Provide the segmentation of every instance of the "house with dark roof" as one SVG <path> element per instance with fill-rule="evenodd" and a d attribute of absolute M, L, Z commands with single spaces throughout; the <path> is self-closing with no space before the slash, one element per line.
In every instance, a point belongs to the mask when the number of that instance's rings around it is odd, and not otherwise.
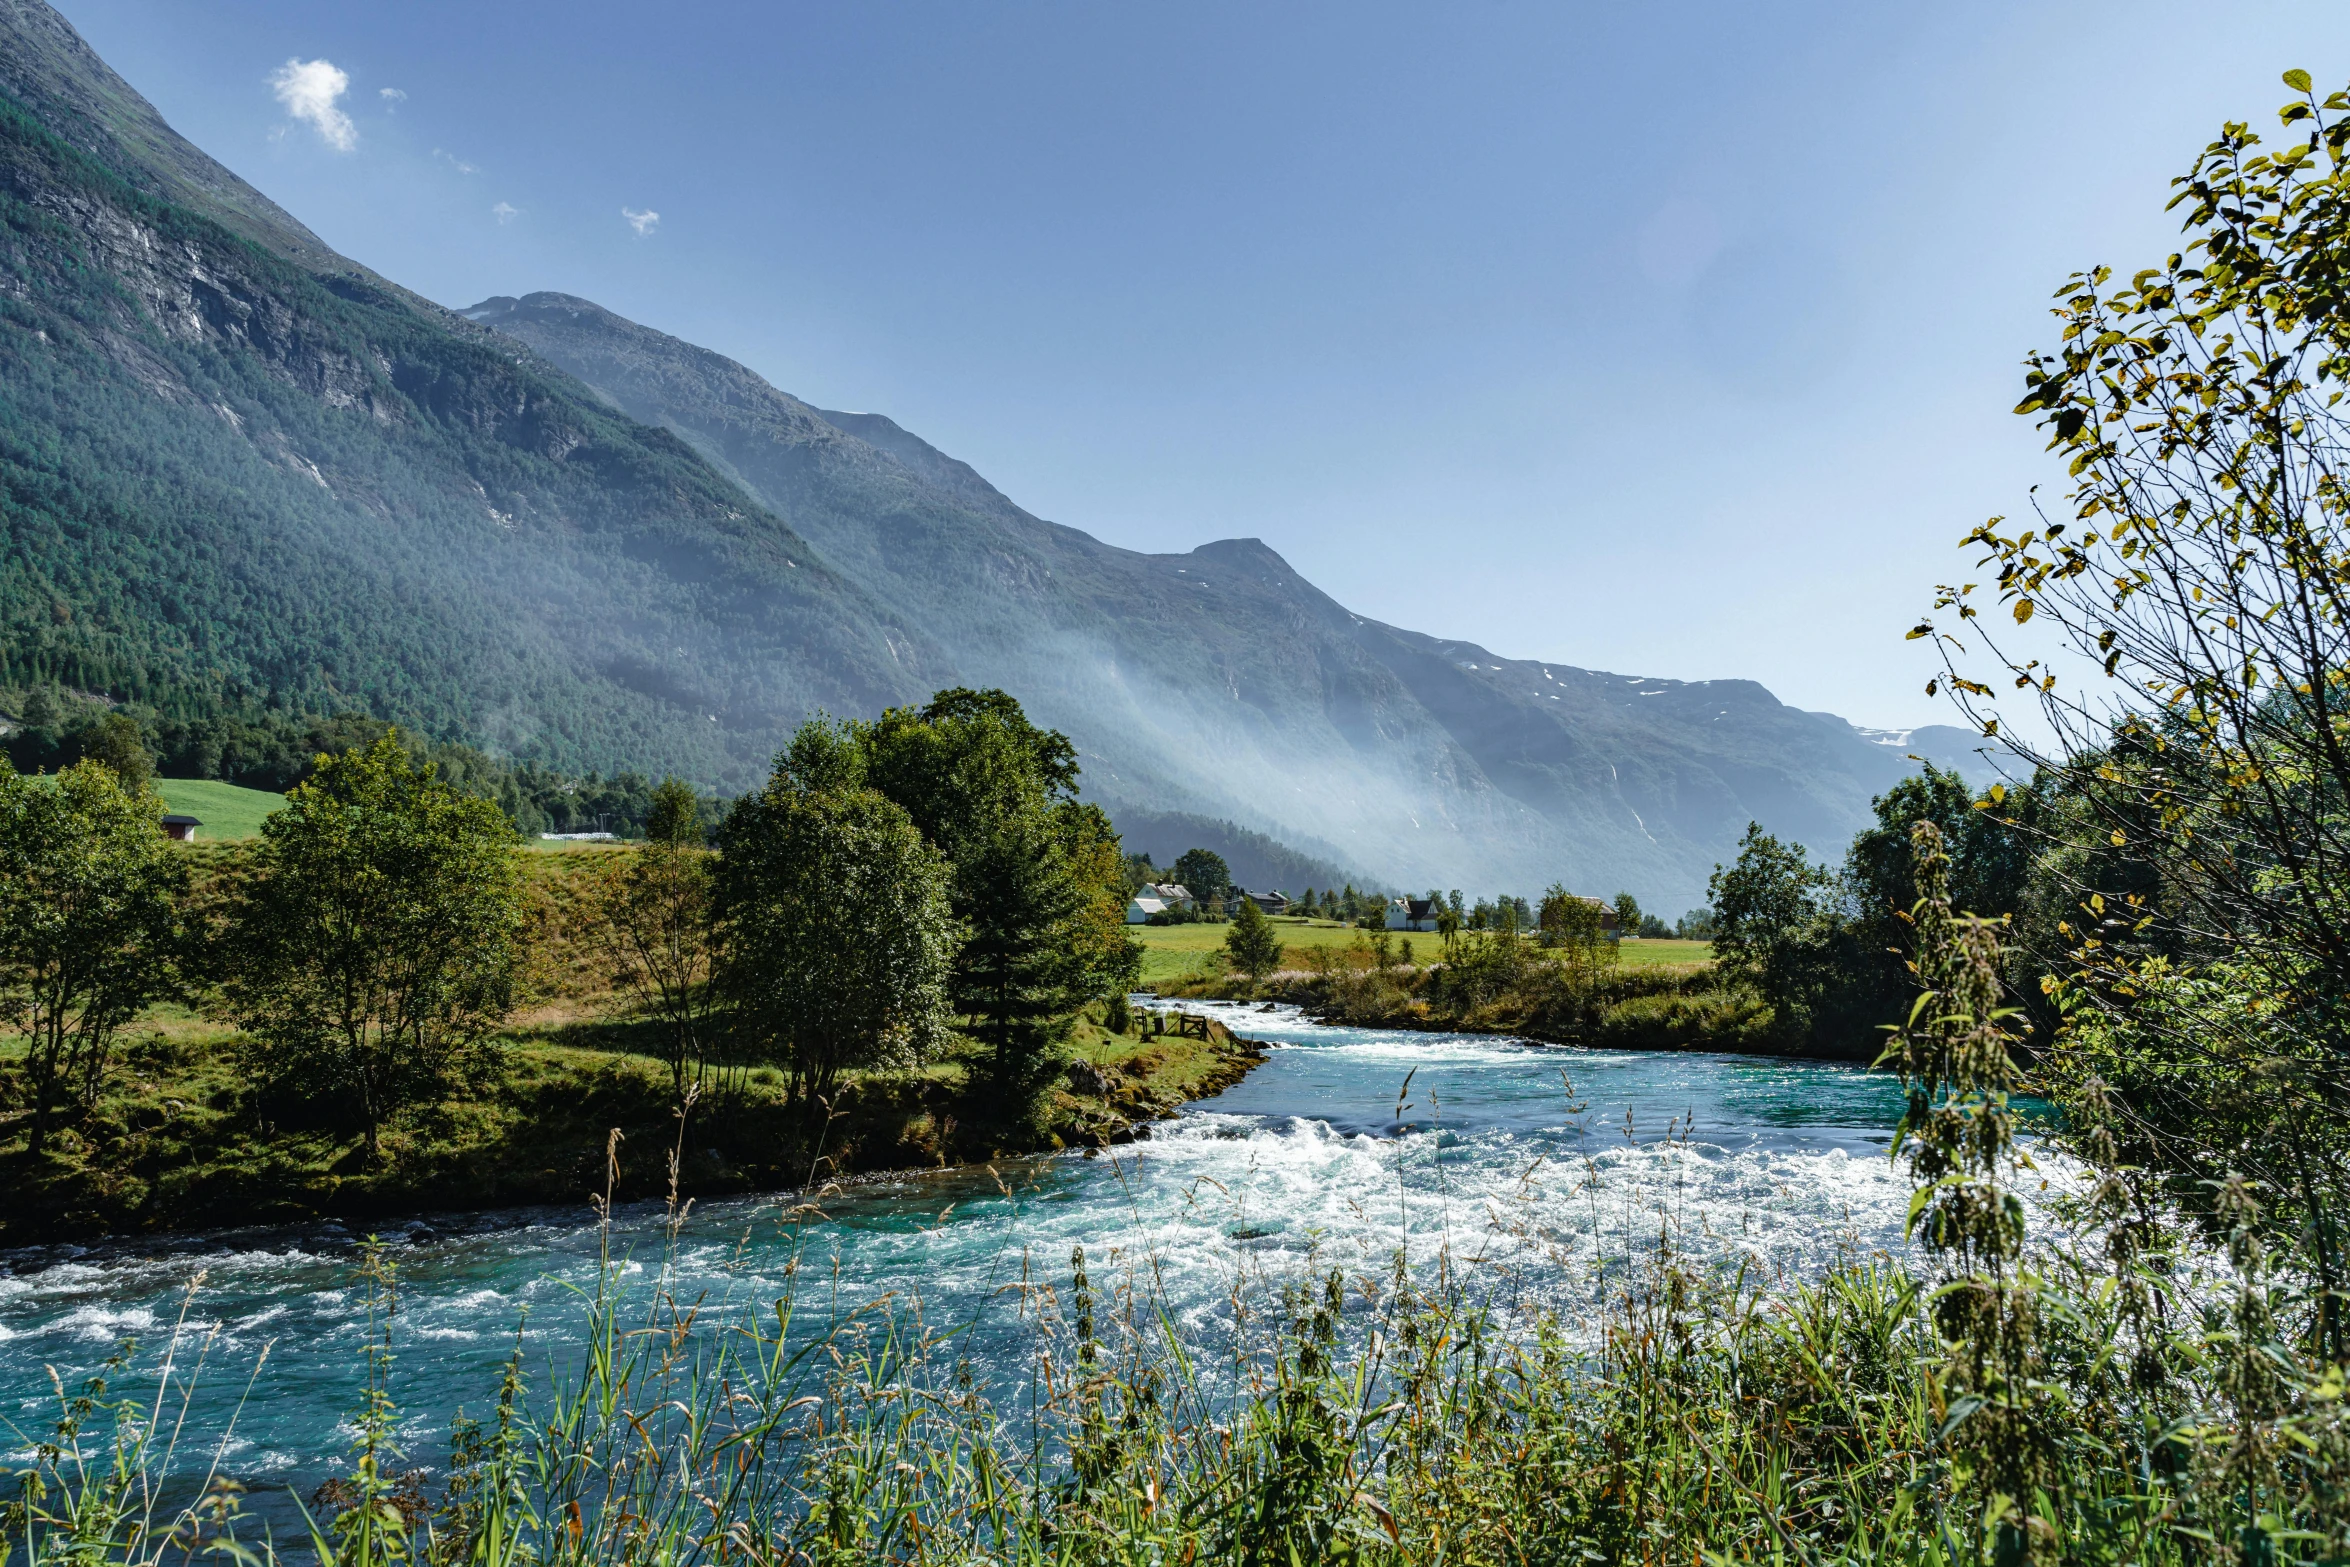
<path fill-rule="evenodd" d="M 1438 929 L 1439 908 L 1432 899 L 1390 898 L 1385 914 L 1385 929 L 1396 931 L 1433 932 Z"/>

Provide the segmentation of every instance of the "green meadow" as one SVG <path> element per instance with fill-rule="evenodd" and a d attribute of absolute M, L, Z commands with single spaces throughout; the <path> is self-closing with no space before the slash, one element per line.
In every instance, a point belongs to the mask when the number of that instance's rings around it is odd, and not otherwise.
<path fill-rule="evenodd" d="M 284 805 L 284 795 L 208 780 L 158 779 L 155 784 L 169 812 L 196 816 L 203 824 L 196 837 L 199 842 L 245 839 L 258 836 L 263 820 Z"/>
<path fill-rule="evenodd" d="M 169 812 L 197 816 L 202 822 L 197 842 L 217 842 L 250 839 L 259 836 L 262 821 L 284 805 L 284 795 L 209 780 L 157 779 L 154 783 Z M 548 841 L 526 834 L 523 846 L 537 853 L 593 853 L 606 851 L 608 844 Z"/>
<path fill-rule="evenodd" d="M 1142 979 L 1146 986 L 1175 980 L 1192 973 L 1207 955 L 1221 950 L 1230 924 L 1200 924 L 1129 927 L 1129 934 L 1143 943 L 1145 950 Z M 1271 921 L 1294 963 L 1301 949 L 1318 947 L 1348 949 L 1363 932 L 1348 924 L 1279 916 Z M 1711 960 L 1711 945 L 1705 942 L 1673 940 L 1635 940 L 1620 943 L 1621 961 L 1627 965 L 1686 964 Z M 1413 957 L 1422 963 L 1434 961 L 1442 951 L 1441 939 L 1435 933 L 1394 933 L 1390 940 L 1411 942 Z"/>

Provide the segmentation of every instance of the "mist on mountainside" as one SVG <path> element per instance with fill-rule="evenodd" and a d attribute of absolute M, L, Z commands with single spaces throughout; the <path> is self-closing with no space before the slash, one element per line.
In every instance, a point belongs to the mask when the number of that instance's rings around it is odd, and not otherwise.
<path fill-rule="evenodd" d="M 878 412 L 830 413 L 774 387 L 743 365 L 565 294 L 485 299 L 462 313 L 528 345 L 636 417 L 674 432 L 768 505 L 870 594 L 949 649 L 964 680 L 1014 690 L 1035 715 L 1074 736 L 1087 760 L 1087 791 L 1116 811 L 1179 810 L 1235 820 L 1288 839 L 1318 838 L 1353 863 L 1402 885 L 1633 887 L 1662 907 L 1691 906 L 1752 818 L 1832 853 L 1865 820 L 1869 799 L 1916 765 L 1841 722 L 1787 708 L 1754 683 L 1650 681 L 1498 656 L 1479 646 L 1406 632 L 1353 614 L 1305 581 L 1260 540 L 1223 540 L 1180 555 L 1127 551 L 1028 513 L 978 473 Z"/>

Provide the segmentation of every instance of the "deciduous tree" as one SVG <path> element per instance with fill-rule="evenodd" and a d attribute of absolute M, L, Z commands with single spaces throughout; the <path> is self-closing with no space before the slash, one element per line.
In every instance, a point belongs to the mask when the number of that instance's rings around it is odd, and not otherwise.
<path fill-rule="evenodd" d="M 128 787 L 113 771 L 94 762 L 78 763 L 51 779 L 25 779 L 0 759 L 0 1019 L 23 1041 L 22 1070 L 32 1103 L 31 1149 L 42 1152 L 61 1108 L 95 1105 L 109 1072 L 116 1035 L 149 1002 L 175 989 L 177 949 L 175 906 L 186 885 L 186 866 L 162 834 L 160 801 L 146 789 Z"/>
<path fill-rule="evenodd" d="M 2129 274 L 2100 267 L 2070 277 L 2055 296 L 2060 342 L 2028 359 L 2020 414 L 2038 421 L 2071 479 L 2062 501 L 2014 524 L 1996 517 L 1966 537 L 1996 578 L 1946 587 L 1913 637 L 1935 637 L 1947 660 L 1941 679 L 1984 733 L 2009 742 L 2061 814 L 2039 838 L 2064 889 L 2072 951 L 2062 997 L 2103 1044 L 2094 1065 L 2058 1043 L 2052 1081 L 2078 1119 L 2126 1129 L 2122 1162 L 2207 1197 L 2238 1177 L 2261 1186 L 2270 1235 L 2300 1249 L 2331 1300 L 2350 1288 L 2340 1217 L 2350 1203 L 2350 769 L 2350 348 L 2350 92 L 2322 96 L 2294 70 L 2275 144 L 2232 122 L 2173 186 L 2186 237 L 2178 251 Z M 1989 676 L 2023 696 L 2038 724 L 2014 724 Z M 2237 1107 L 2254 1102 L 2262 1130 L 2249 1138 Z M 2350 1310 L 2325 1331 L 2350 1346 Z M 2216 984 L 2182 983 L 2181 972 L 2208 968 Z"/>
<path fill-rule="evenodd" d="M 716 945 L 712 855 L 698 844 L 676 838 L 651 838 L 643 845 L 614 855 L 598 870 L 594 937 L 618 988 L 631 997 L 638 1012 L 657 1023 L 679 1105 L 702 1089 L 715 1035 L 718 996 L 710 982 Z M 700 836 L 688 820 L 690 837 Z"/>
<path fill-rule="evenodd" d="M 1066 1039 L 1079 1008 L 1133 984 L 1141 954 L 1124 930 L 1125 881 L 1115 833 L 1097 808 L 1076 801 L 1076 752 L 1065 736 L 1030 725 L 1016 701 L 1001 692 L 943 691 L 922 709 L 896 709 L 858 731 L 865 782 L 901 806 L 952 866 L 952 908 L 964 932 L 950 986 L 956 1009 L 989 1049 L 984 1068 L 1001 1115 L 1012 1121 L 1028 1117 L 1039 1094 L 1061 1074 Z"/>
<path fill-rule="evenodd" d="M 1623 937 L 1635 937 L 1641 933 L 1642 919 L 1642 910 L 1634 896 L 1628 892 L 1619 891 L 1612 903 L 1617 919 L 1617 930 Z"/>
<path fill-rule="evenodd" d="M 1174 881 L 1187 889 L 1203 904 L 1211 900 L 1228 900 L 1232 884 L 1230 872 L 1224 859 L 1213 851 L 1196 847 L 1186 851 L 1176 860 L 1172 873 Z"/>
<path fill-rule="evenodd" d="M 486 1072 L 497 1060 L 488 1038 L 511 1008 L 520 906 L 513 831 L 493 803 L 459 794 L 439 780 L 432 765 L 414 763 L 395 731 L 365 749 L 321 758 L 311 779 L 288 793 L 286 807 L 266 819 L 254 873 L 238 891 L 229 936 L 228 1010 L 254 1042 L 259 1073 L 280 1091 L 305 1098 L 361 1128 L 371 1158 L 380 1154 L 380 1129 L 400 1110 Z"/>
<path fill-rule="evenodd" d="M 649 842 L 674 846 L 698 846 L 704 841 L 698 799 L 690 785 L 671 775 L 655 789 L 646 821 L 646 836 Z"/>
<path fill-rule="evenodd" d="M 1801 844 L 1784 843 L 1752 822 L 1741 841 L 1738 859 L 1727 869 L 1718 866 L 1709 881 L 1715 962 L 1725 978 L 1751 985 L 1775 1010 L 1777 1027 L 1785 1037 L 1799 1038 L 1809 1029 L 1820 995 L 1833 978 L 1833 955 L 1824 951 L 1820 920 L 1832 903 L 1834 879 L 1825 868 L 1812 863 Z"/>
<path fill-rule="evenodd" d="M 808 1104 L 829 1095 L 844 1069 L 911 1064 L 929 1056 L 944 1039 L 949 1012 L 948 982 L 959 934 L 950 910 L 950 866 L 901 807 L 864 784 L 864 765 L 855 734 L 822 719 L 802 727 L 763 790 L 740 801 L 724 823 L 718 884 L 725 934 L 722 982 L 750 1051 L 785 1066 L 794 1098 Z"/>

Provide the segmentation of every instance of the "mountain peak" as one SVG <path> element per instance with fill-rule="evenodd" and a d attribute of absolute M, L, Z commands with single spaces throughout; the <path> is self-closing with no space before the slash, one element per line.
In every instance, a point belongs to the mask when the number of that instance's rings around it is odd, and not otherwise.
<path fill-rule="evenodd" d="M 1194 557 L 1257 573 L 1274 572 L 1284 579 L 1295 579 L 1298 575 L 1285 559 L 1260 539 L 1252 537 L 1216 540 L 1196 547 L 1190 554 Z"/>
<path fill-rule="evenodd" d="M 493 296 L 457 312 L 468 320 L 487 325 L 498 325 L 516 316 L 551 312 L 623 323 L 624 321 L 593 301 L 555 291 L 535 291 L 524 296 Z M 635 323 L 624 323 L 633 328 Z"/>

